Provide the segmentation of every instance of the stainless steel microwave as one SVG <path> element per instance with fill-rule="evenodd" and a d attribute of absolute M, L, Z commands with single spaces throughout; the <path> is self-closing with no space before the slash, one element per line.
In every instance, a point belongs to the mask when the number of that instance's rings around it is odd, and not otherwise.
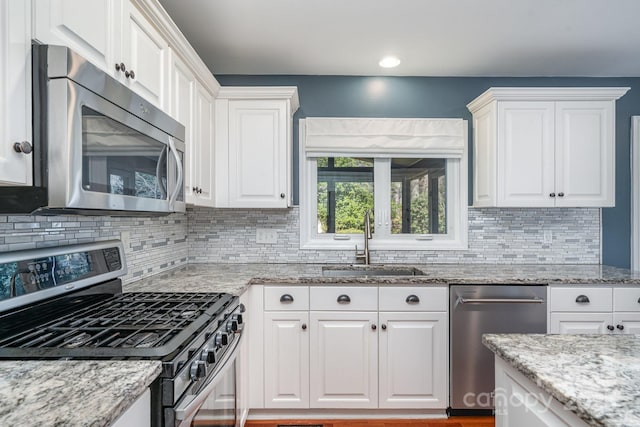
<path fill-rule="evenodd" d="M 185 211 L 184 182 L 185 131 L 184 126 L 67 47 L 48 45 L 33 45 L 34 153 L 34 181 L 38 190 L 33 198 L 40 199 L 31 213 L 62 213 L 128 215 L 164 214 Z"/>

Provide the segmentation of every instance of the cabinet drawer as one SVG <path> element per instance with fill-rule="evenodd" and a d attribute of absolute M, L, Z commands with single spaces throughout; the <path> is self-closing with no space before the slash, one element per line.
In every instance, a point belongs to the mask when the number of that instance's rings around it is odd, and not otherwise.
<path fill-rule="evenodd" d="M 563 311 L 566 312 L 604 312 L 612 310 L 612 288 L 596 288 L 566 287 L 558 288 L 552 287 L 550 291 L 550 311 L 555 312 Z"/>
<path fill-rule="evenodd" d="M 624 311 L 628 312 L 635 311 L 640 312 L 640 288 L 613 288 L 613 297 L 614 311 Z"/>
<path fill-rule="evenodd" d="M 444 287 L 379 287 L 379 301 L 380 311 L 446 311 L 448 304 L 448 288 Z"/>
<path fill-rule="evenodd" d="M 265 286 L 264 291 L 264 306 L 266 311 L 280 311 L 309 310 L 309 286 Z"/>
<path fill-rule="evenodd" d="M 312 286 L 310 289 L 310 304 L 311 310 L 352 311 L 360 310 L 361 311 L 378 311 L 378 287 L 342 287 Z"/>

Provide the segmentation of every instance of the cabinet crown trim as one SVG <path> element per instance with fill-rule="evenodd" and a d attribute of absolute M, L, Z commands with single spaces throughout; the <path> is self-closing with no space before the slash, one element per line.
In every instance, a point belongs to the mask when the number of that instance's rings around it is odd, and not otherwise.
<path fill-rule="evenodd" d="M 216 99 L 238 99 L 247 100 L 254 99 L 258 100 L 265 99 L 271 99 L 269 100 L 280 99 L 289 100 L 291 103 L 291 113 L 293 114 L 299 107 L 298 91 L 296 86 L 281 86 L 259 87 L 246 87 L 224 86 L 220 90 Z"/>
<path fill-rule="evenodd" d="M 487 90 L 468 104 L 467 108 L 474 113 L 488 104 L 494 101 L 608 101 L 615 101 L 625 94 L 631 87 L 537 87 L 533 88 L 521 87 L 500 87 L 496 88 L 492 87 Z"/>

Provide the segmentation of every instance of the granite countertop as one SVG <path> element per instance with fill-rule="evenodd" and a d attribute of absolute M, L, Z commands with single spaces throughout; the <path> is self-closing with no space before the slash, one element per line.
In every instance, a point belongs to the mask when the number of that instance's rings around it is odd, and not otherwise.
<path fill-rule="evenodd" d="M 640 426 L 640 335 L 535 335 L 514 334 L 512 335 L 483 335 L 483 343 L 496 354 L 568 408 L 588 424 L 594 426 Z"/>
<path fill-rule="evenodd" d="M 44 427 L 50 426 L 85 427 L 110 426 L 143 393 L 161 372 L 161 362 L 156 361 L 0 361 L 0 425 L 9 426 L 30 425 Z"/>
<path fill-rule="evenodd" d="M 225 292 L 240 295 L 252 284 L 300 284 L 305 285 L 322 284 L 355 285 L 399 284 L 432 286 L 454 284 L 606 284 L 640 285 L 640 272 L 608 266 L 594 265 L 536 265 L 456 264 L 421 264 L 409 265 L 399 264 L 389 265 L 384 268 L 403 268 L 414 267 L 422 271 L 425 275 L 409 276 L 366 276 L 322 277 L 323 268 L 350 269 L 345 265 L 305 264 L 190 264 L 125 285 L 124 289 L 128 292 L 149 292 L 153 291 L 180 292 Z M 356 270 L 362 270 L 362 266 L 351 267 Z"/>

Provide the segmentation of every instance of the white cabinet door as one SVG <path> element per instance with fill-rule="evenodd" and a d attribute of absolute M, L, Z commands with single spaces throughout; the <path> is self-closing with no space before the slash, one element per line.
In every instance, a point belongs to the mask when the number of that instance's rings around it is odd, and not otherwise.
<path fill-rule="evenodd" d="M 186 202 L 194 204 L 197 194 L 195 190 L 197 180 L 195 175 L 198 168 L 198 159 L 194 152 L 196 152 L 194 138 L 194 110 L 196 86 L 196 79 L 192 72 L 177 55 L 171 54 L 171 113 L 172 117 L 185 126 L 185 151 L 186 155 L 184 171 L 185 190 Z"/>
<path fill-rule="evenodd" d="M 629 334 L 640 334 L 640 313 L 634 312 L 617 312 L 613 314 L 613 323 L 616 328 L 616 333 Z"/>
<path fill-rule="evenodd" d="M 447 408 L 447 402 L 447 316 L 446 312 L 430 313 L 422 312 L 408 313 L 382 312 L 379 316 L 381 330 L 379 334 L 380 347 L 379 360 L 379 408 Z"/>
<path fill-rule="evenodd" d="M 122 81 L 143 97 L 162 109 L 169 110 L 167 103 L 169 58 L 169 44 L 133 4 L 125 1 L 125 10 L 123 26 L 122 57 L 127 68 L 128 78 L 126 74 Z"/>
<path fill-rule="evenodd" d="M 513 102 L 502 102 L 498 104 L 498 127 L 497 131 L 498 145 L 497 158 L 498 168 L 497 183 L 498 205 L 503 206 L 554 207 L 554 198 L 549 195 L 554 192 L 554 102 Z"/>
<path fill-rule="evenodd" d="M 551 312 L 550 318 L 549 332 L 553 334 L 596 334 L 613 333 L 608 327 L 613 327 L 612 313 L 557 313 Z"/>
<path fill-rule="evenodd" d="M 614 207 L 615 149 L 615 102 L 630 89 L 625 87 L 599 88 L 491 88 L 467 105 L 474 118 L 474 206 L 520 207 Z"/>
<path fill-rule="evenodd" d="M 0 5 L 0 61 L 1 65 L 0 70 L 0 132 L 2 139 L 0 146 L 0 185 L 32 185 L 32 154 L 17 153 L 14 149 L 14 143 L 25 141 L 32 145 L 31 132 L 31 12 L 30 2 L 23 0 L 1 0 Z"/>
<path fill-rule="evenodd" d="M 287 129 L 288 117 L 287 101 L 278 100 L 230 100 L 229 105 L 229 207 L 287 208 L 290 197 L 287 193 L 288 147 Z"/>
<path fill-rule="evenodd" d="M 194 169 L 193 176 L 192 186 L 197 188 L 197 199 L 193 203 L 202 206 L 214 206 L 213 184 L 214 144 L 214 101 L 213 96 L 205 87 L 196 82 L 195 101 L 195 115 L 192 151 L 191 155 L 194 156 L 192 163 Z"/>
<path fill-rule="evenodd" d="M 378 404 L 378 385 L 377 381 L 378 353 L 377 312 L 310 312 L 310 408 L 376 408 Z"/>
<path fill-rule="evenodd" d="M 121 21 L 123 0 L 34 0 L 34 35 L 40 42 L 48 44 L 55 44 L 67 46 L 100 68 L 112 75 L 116 74 L 115 63 L 121 61 L 115 56 L 120 54 Z"/>
<path fill-rule="evenodd" d="M 557 169 L 556 180 L 557 206 L 578 207 L 594 206 L 599 207 L 614 206 L 614 182 L 615 150 L 613 125 L 614 121 L 614 101 L 580 101 L 578 102 L 556 102 L 556 161 Z"/>
<path fill-rule="evenodd" d="M 302 312 L 288 311 L 286 312 L 266 312 L 264 316 L 265 350 L 264 361 L 265 383 L 265 408 L 309 408 L 309 312 Z"/>

